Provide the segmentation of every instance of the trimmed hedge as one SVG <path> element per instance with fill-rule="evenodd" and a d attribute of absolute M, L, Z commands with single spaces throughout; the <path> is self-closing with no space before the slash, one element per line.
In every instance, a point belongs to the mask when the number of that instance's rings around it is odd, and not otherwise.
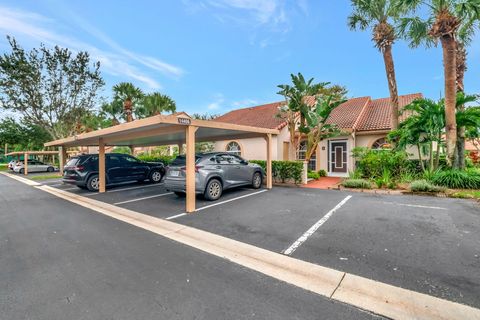
<path fill-rule="evenodd" d="M 445 188 L 444 187 L 436 186 L 430 183 L 429 181 L 425 180 L 417 180 L 412 182 L 410 186 L 410 190 L 414 192 L 441 192 L 445 190 Z"/>
<path fill-rule="evenodd" d="M 308 171 L 307 173 L 307 177 L 310 179 L 318 180 L 320 178 L 320 174 L 318 172 L 312 171 Z"/>
<path fill-rule="evenodd" d="M 367 189 L 371 189 L 371 184 L 369 181 L 362 179 L 346 179 L 342 181 L 341 185 L 347 188 L 356 188 Z"/>
<path fill-rule="evenodd" d="M 301 161 L 284 161 L 272 160 L 272 172 L 273 178 L 275 182 L 280 182 L 284 183 L 288 180 L 292 180 L 296 183 L 300 183 L 302 178 L 303 164 Z M 262 160 L 249 160 L 249 162 L 258 164 L 263 168 L 266 173 L 266 161 Z"/>
<path fill-rule="evenodd" d="M 469 170 L 447 170 L 435 172 L 431 178 L 432 183 L 436 185 L 442 186 L 454 189 L 480 189 L 480 170 L 471 169 Z"/>
<path fill-rule="evenodd" d="M 148 162 L 160 162 L 164 164 L 164 165 L 168 165 L 177 157 L 175 156 L 166 156 L 152 155 L 144 154 L 142 155 L 138 155 L 137 158 L 143 161 Z"/>

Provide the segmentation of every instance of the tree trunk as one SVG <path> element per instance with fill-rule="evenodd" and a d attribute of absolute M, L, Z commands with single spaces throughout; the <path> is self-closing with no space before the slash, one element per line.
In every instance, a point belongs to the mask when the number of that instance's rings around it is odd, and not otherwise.
<path fill-rule="evenodd" d="M 421 167 L 422 171 L 425 171 L 425 169 L 421 154 L 421 151 L 420 144 L 417 144 L 417 148 L 418 152 L 419 160 Z"/>
<path fill-rule="evenodd" d="M 433 141 L 430 141 L 429 150 L 429 171 L 432 172 L 434 168 L 434 164 L 433 149 Z"/>
<path fill-rule="evenodd" d="M 395 72 L 393 57 L 392 52 L 392 45 L 387 45 L 382 51 L 383 55 L 386 73 L 390 95 L 391 111 L 391 126 L 392 130 L 398 129 L 399 119 L 399 108 L 398 93 Z"/>
<path fill-rule="evenodd" d="M 466 58 L 467 60 L 467 53 L 465 48 L 463 44 L 457 44 L 456 57 L 456 74 L 457 92 L 464 92 L 464 76 L 467 69 Z M 466 141 L 465 132 L 465 127 L 464 126 L 457 128 L 456 156 L 455 160 L 456 166 L 460 169 L 465 169 L 465 139 Z M 465 108 L 464 104 L 460 106 L 458 106 L 458 110 L 462 112 Z"/>
<path fill-rule="evenodd" d="M 454 38 L 450 35 L 445 35 L 441 37 L 443 53 L 443 59 L 445 83 L 445 112 L 446 128 L 445 126 L 446 133 L 447 163 L 449 166 L 453 166 L 455 154 L 457 136 L 456 119 L 456 43 Z"/>
<path fill-rule="evenodd" d="M 438 169 L 439 165 L 440 154 L 441 140 L 442 134 L 440 133 L 438 138 L 436 150 L 435 160 L 435 164 L 434 168 L 435 170 Z"/>

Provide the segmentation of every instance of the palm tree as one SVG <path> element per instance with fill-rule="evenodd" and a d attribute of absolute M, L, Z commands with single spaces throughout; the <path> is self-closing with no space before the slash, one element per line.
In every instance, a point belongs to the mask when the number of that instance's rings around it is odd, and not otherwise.
<path fill-rule="evenodd" d="M 156 92 L 151 94 L 146 95 L 143 100 L 142 105 L 136 112 L 137 117 L 141 118 L 144 117 L 148 117 L 161 114 L 163 112 L 167 112 L 174 113 L 176 110 L 176 104 L 174 100 L 168 96 L 160 93 Z"/>
<path fill-rule="evenodd" d="M 305 115 L 310 111 L 311 105 L 309 105 L 308 97 L 317 95 L 330 84 L 329 82 L 313 83 L 314 78 L 312 78 L 307 81 L 301 73 L 296 74 L 291 74 L 291 78 L 293 86 L 289 85 L 277 85 L 282 90 L 277 93 L 284 97 L 286 101 L 286 105 L 279 110 L 279 117 L 287 119 L 288 127 L 290 134 L 290 145 L 295 153 L 298 149 L 300 139 L 296 139 L 296 133 L 297 127 L 302 132 L 304 132 L 306 127 L 306 120 Z"/>
<path fill-rule="evenodd" d="M 110 103 L 103 103 L 101 107 L 101 112 L 105 118 L 109 118 L 112 126 L 117 125 L 120 123 L 119 118 L 121 118 L 123 114 L 123 110 L 122 103 L 119 101 L 115 101 L 115 100 Z"/>
<path fill-rule="evenodd" d="M 457 92 L 462 94 L 465 92 L 464 83 L 464 76 L 467 69 L 467 47 L 471 44 L 474 34 L 480 23 L 479 21 L 468 21 L 462 24 L 459 29 L 457 39 L 456 64 L 456 76 Z M 464 126 L 459 125 L 457 129 L 457 136 L 455 160 L 454 166 L 464 170 L 465 167 L 465 152 L 466 130 Z M 459 105 L 457 104 L 457 108 L 461 111 L 465 110 L 465 106 L 463 104 Z"/>
<path fill-rule="evenodd" d="M 348 17 L 348 25 L 353 30 L 366 30 L 368 27 L 372 29 L 373 36 L 372 40 L 383 56 L 390 95 L 391 109 L 391 126 L 393 130 L 397 129 L 399 120 L 399 110 L 398 93 L 392 49 L 393 44 L 396 40 L 396 31 L 392 21 L 398 17 L 401 10 L 395 5 L 394 0 L 350 0 L 354 9 L 353 13 Z"/>
<path fill-rule="evenodd" d="M 139 104 L 142 100 L 144 96 L 142 90 L 135 86 L 131 83 L 123 82 L 118 84 L 113 87 L 114 101 L 123 103 L 123 111 L 127 122 L 133 121 L 133 114 L 134 110 Z"/>
<path fill-rule="evenodd" d="M 425 7 L 428 11 L 428 16 L 424 19 L 417 16 L 402 18 L 400 25 L 400 31 L 402 35 L 410 41 L 410 46 L 415 47 L 424 44 L 428 47 L 440 41 L 443 49 L 443 56 L 445 91 L 445 104 L 447 163 L 453 167 L 455 154 L 457 136 L 456 111 L 456 97 L 457 89 L 456 84 L 457 76 L 457 34 L 461 26 L 471 24 L 480 19 L 480 2 L 476 0 L 398 0 L 398 7 L 403 11 L 410 11 L 414 12 L 418 11 L 419 7 Z"/>

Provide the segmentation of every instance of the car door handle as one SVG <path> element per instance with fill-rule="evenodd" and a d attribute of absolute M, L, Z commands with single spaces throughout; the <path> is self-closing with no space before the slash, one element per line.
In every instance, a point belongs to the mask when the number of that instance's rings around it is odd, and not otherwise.
<path fill-rule="evenodd" d="M 240 169 L 240 166 L 234 166 L 238 169 Z"/>
<path fill-rule="evenodd" d="M 221 166 L 215 166 L 216 169 L 221 169 Z"/>

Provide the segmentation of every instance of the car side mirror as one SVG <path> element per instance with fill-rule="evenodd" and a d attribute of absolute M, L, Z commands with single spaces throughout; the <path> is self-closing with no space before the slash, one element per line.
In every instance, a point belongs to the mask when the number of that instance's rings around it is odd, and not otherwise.
<path fill-rule="evenodd" d="M 241 164 L 246 165 L 250 164 L 249 163 L 247 160 L 243 160 L 242 159 Z"/>

